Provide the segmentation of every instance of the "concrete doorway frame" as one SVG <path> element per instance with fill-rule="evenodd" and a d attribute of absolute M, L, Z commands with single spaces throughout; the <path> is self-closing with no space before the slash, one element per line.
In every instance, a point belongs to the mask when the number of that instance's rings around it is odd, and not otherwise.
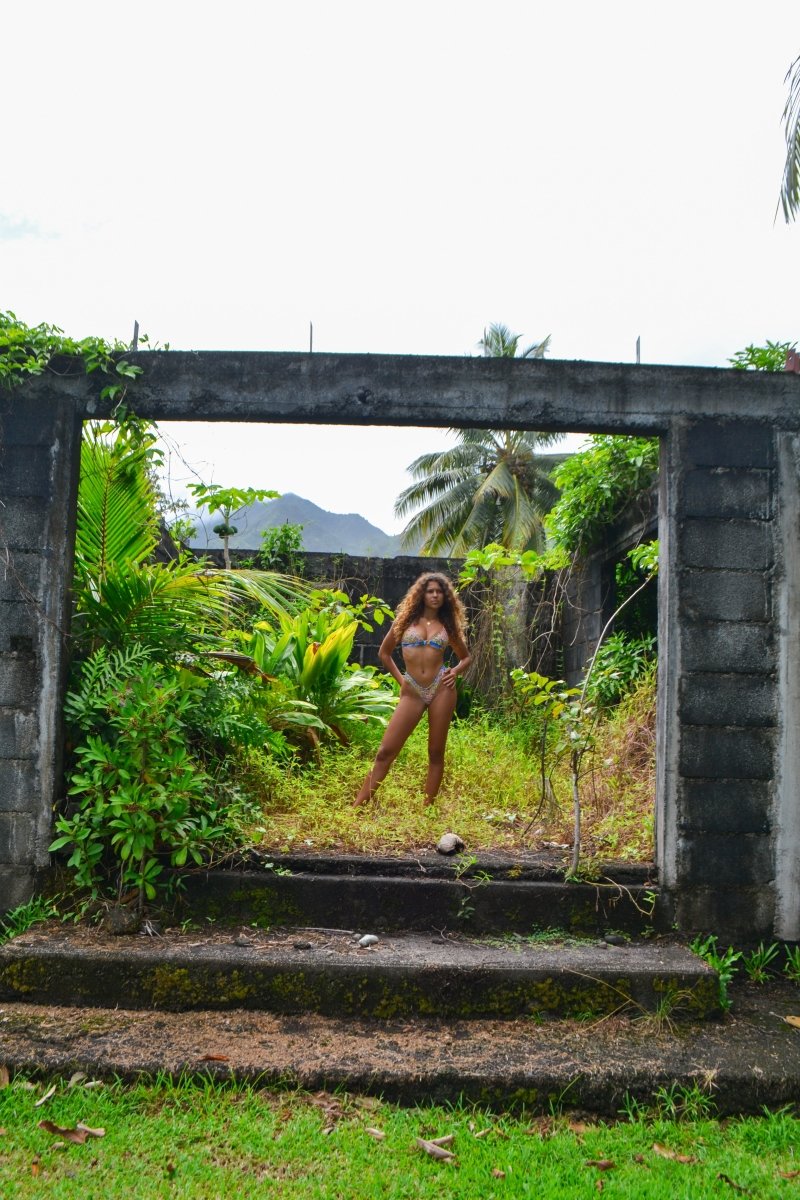
<path fill-rule="evenodd" d="M 657 435 L 662 439 L 658 783 L 656 809 L 659 885 L 677 925 L 682 930 L 712 930 L 744 942 L 768 936 L 800 939 L 800 731 L 798 494 L 800 382 L 797 377 L 715 369 L 573 362 L 403 356 L 169 351 L 128 356 L 144 369 L 128 395 L 136 414 L 150 419 L 393 426 L 510 428 Z M 9 908 L 31 894 L 45 865 L 60 767 L 60 706 L 63 693 L 81 427 L 83 420 L 109 415 L 99 380 L 67 362 L 0 399 L 0 904 Z"/>

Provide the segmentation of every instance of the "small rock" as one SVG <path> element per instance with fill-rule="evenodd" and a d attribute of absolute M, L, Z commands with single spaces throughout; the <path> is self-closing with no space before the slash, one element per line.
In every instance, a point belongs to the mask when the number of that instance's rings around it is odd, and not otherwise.
<path fill-rule="evenodd" d="M 309 950 L 313 948 L 312 943 L 307 941 L 295 941 L 293 944 L 293 948 L 296 950 Z"/>
<path fill-rule="evenodd" d="M 437 852 L 443 855 L 452 855 L 464 849 L 464 842 L 459 836 L 451 832 L 447 832 L 441 837 L 436 847 Z"/>
<path fill-rule="evenodd" d="M 123 905 L 115 905 L 109 909 L 103 923 L 105 930 L 114 935 L 131 935 L 137 933 L 141 927 L 142 919 L 137 911 Z"/>
<path fill-rule="evenodd" d="M 606 934 L 603 939 L 606 944 L 612 946 L 623 946 L 627 944 L 627 939 L 620 935 L 614 934 Z"/>
<path fill-rule="evenodd" d="M 377 935 L 371 934 L 367 934 L 359 938 L 358 945 L 363 948 L 370 947 L 378 943 L 379 939 Z"/>
<path fill-rule="evenodd" d="M 252 948 L 253 942 L 243 934 L 241 934 L 234 939 L 234 944 L 239 947 L 246 948 Z"/>

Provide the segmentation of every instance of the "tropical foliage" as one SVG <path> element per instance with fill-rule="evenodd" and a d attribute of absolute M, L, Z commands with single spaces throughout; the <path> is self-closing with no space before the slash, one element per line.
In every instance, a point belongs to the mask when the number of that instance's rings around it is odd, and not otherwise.
<path fill-rule="evenodd" d="M 295 616 L 282 616 L 273 621 L 258 621 L 250 634 L 239 634 L 238 641 L 263 676 L 276 676 L 284 689 L 296 699 L 307 704 L 317 716 L 319 728 L 331 732 L 341 744 L 348 745 L 353 728 L 369 720 L 386 721 L 394 707 L 395 694 L 371 668 L 361 668 L 349 662 L 358 623 L 350 610 L 331 615 L 330 611 L 305 609 Z"/>
<path fill-rule="evenodd" d="M 782 209 L 785 221 L 789 223 L 795 219 L 800 209 L 800 56 L 789 67 L 785 80 L 788 85 L 788 95 L 783 114 L 786 153 L 783 176 L 778 204 Z"/>
<path fill-rule="evenodd" d="M 555 482 L 560 492 L 559 499 L 547 516 L 545 523 L 548 535 L 554 545 L 566 551 L 583 551 L 627 509 L 638 502 L 645 513 L 649 508 L 649 491 L 657 479 L 659 459 L 659 438 L 636 438 L 614 435 L 595 435 L 590 438 L 587 446 L 565 460 L 555 473 Z"/>
<path fill-rule="evenodd" d="M 539 359 L 544 357 L 550 342 L 550 334 L 540 342 L 531 344 L 523 350 L 519 350 L 519 340 L 522 335 L 512 333 L 508 327 L 503 324 L 497 323 L 488 326 L 478 344 L 482 350 L 485 357 L 513 357 Z"/>
<path fill-rule="evenodd" d="M 556 460 L 541 453 L 561 440 L 560 434 L 527 431 L 463 429 L 454 431 L 458 443 L 452 448 L 420 456 L 407 468 L 415 481 L 400 494 L 394 509 L 399 518 L 414 514 L 402 533 L 405 544 L 420 544 L 422 554 L 450 554 L 462 556 L 473 549 L 497 542 L 511 550 L 544 549 L 543 517 L 558 496 L 550 475 Z M 479 344 L 486 357 L 543 358 L 550 337 L 519 351 L 519 336 L 500 323 L 488 326 Z"/>
<path fill-rule="evenodd" d="M 231 522 L 256 502 L 278 498 L 280 493 L 269 489 L 226 487 L 216 484 L 195 483 L 188 486 L 200 508 L 206 508 L 210 515 L 219 513 L 221 520 L 213 529 L 214 533 L 222 539 L 225 568 L 231 570 L 231 560 L 229 547 L 230 539 L 237 531 L 237 527 Z"/>
<path fill-rule="evenodd" d="M 403 540 L 408 543 L 421 542 L 423 554 L 447 553 L 462 556 L 474 548 L 497 542 L 512 550 L 542 549 L 544 545 L 543 517 L 559 494 L 550 476 L 555 460 L 541 453 L 556 443 L 562 435 L 529 431 L 456 430 L 457 446 L 418 457 L 408 468 L 415 482 L 401 493 L 394 508 L 400 518 L 423 506 L 403 529 Z"/>
<path fill-rule="evenodd" d="M 77 340 L 67 337 L 58 326 L 42 323 L 31 328 L 10 311 L 0 311 L 0 387 L 13 387 L 53 369 L 53 361 L 59 359 L 58 369 L 60 374 L 83 370 L 88 374 L 99 371 L 111 380 L 101 391 L 101 398 L 113 401 L 118 408 L 122 407 L 128 382 L 141 375 L 141 368 L 128 363 L 124 357 L 127 347 L 119 341 L 111 343 L 95 336 Z"/>
<path fill-rule="evenodd" d="M 729 364 L 736 369 L 745 370 L 750 369 L 773 372 L 783 371 L 786 367 L 787 357 L 791 351 L 796 349 L 797 342 L 774 342 L 767 340 L 765 347 L 751 344 L 736 353 L 733 357 L 728 359 Z"/>
<path fill-rule="evenodd" d="M 140 901 L 154 897 L 165 868 L 205 861 L 232 844 L 250 803 L 237 780 L 236 764 L 249 764 L 253 755 L 287 761 L 298 747 L 316 749 L 320 738 L 330 735 L 343 741 L 358 722 L 385 721 L 395 696 L 369 672 L 346 665 L 360 614 L 344 611 L 339 594 L 317 593 L 295 579 L 272 572 L 215 570 L 163 544 L 154 479 L 158 458 L 155 427 L 128 416 L 121 421 L 88 426 L 82 448 L 75 564 L 75 663 L 65 711 L 72 733 L 67 806 L 58 818 L 52 850 L 68 849 L 77 881 L 97 895 L 110 883 L 120 897 L 133 887 Z M 241 649 L 258 635 L 262 649 L 261 662 Z M 382 621 L 385 609 L 372 606 Z"/>
<path fill-rule="evenodd" d="M 98 894 L 109 871 L 119 896 L 132 887 L 140 898 L 155 898 L 157 881 L 166 863 L 183 867 L 189 858 L 199 864 L 213 843 L 220 839 L 225 822 L 213 782 L 188 746 L 189 713 L 203 703 L 202 688 L 189 672 L 174 671 L 149 659 L 146 649 L 135 644 L 109 654 L 102 647 L 86 663 L 77 687 L 68 697 L 64 712 L 81 738 L 75 750 L 69 793 L 75 802 L 56 821 L 57 836 L 50 849 L 71 848 L 68 864 L 74 871 L 77 884 Z"/>

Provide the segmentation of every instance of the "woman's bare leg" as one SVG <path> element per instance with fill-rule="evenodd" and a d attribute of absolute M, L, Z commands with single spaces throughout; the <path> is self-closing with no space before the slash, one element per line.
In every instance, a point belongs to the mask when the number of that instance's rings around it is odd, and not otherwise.
<path fill-rule="evenodd" d="M 387 774 L 392 764 L 413 730 L 419 722 L 425 710 L 424 702 L 416 696 L 401 694 L 394 712 L 387 726 L 373 766 L 366 778 L 355 800 L 355 804 L 361 804 L 371 799 L 380 784 Z"/>
<path fill-rule="evenodd" d="M 428 708 L 429 731 L 428 736 L 428 767 L 425 791 L 427 804 L 434 803 L 443 778 L 445 750 L 449 729 L 456 703 L 456 688 L 441 686 Z"/>

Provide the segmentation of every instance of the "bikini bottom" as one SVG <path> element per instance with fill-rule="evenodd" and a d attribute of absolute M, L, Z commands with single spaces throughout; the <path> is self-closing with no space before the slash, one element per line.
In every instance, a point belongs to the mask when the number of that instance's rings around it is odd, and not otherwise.
<path fill-rule="evenodd" d="M 442 676 L 446 668 L 442 666 L 433 680 L 429 685 L 424 685 L 419 683 L 406 671 L 403 678 L 422 700 L 426 706 L 429 706 L 437 693 L 442 681 Z"/>

